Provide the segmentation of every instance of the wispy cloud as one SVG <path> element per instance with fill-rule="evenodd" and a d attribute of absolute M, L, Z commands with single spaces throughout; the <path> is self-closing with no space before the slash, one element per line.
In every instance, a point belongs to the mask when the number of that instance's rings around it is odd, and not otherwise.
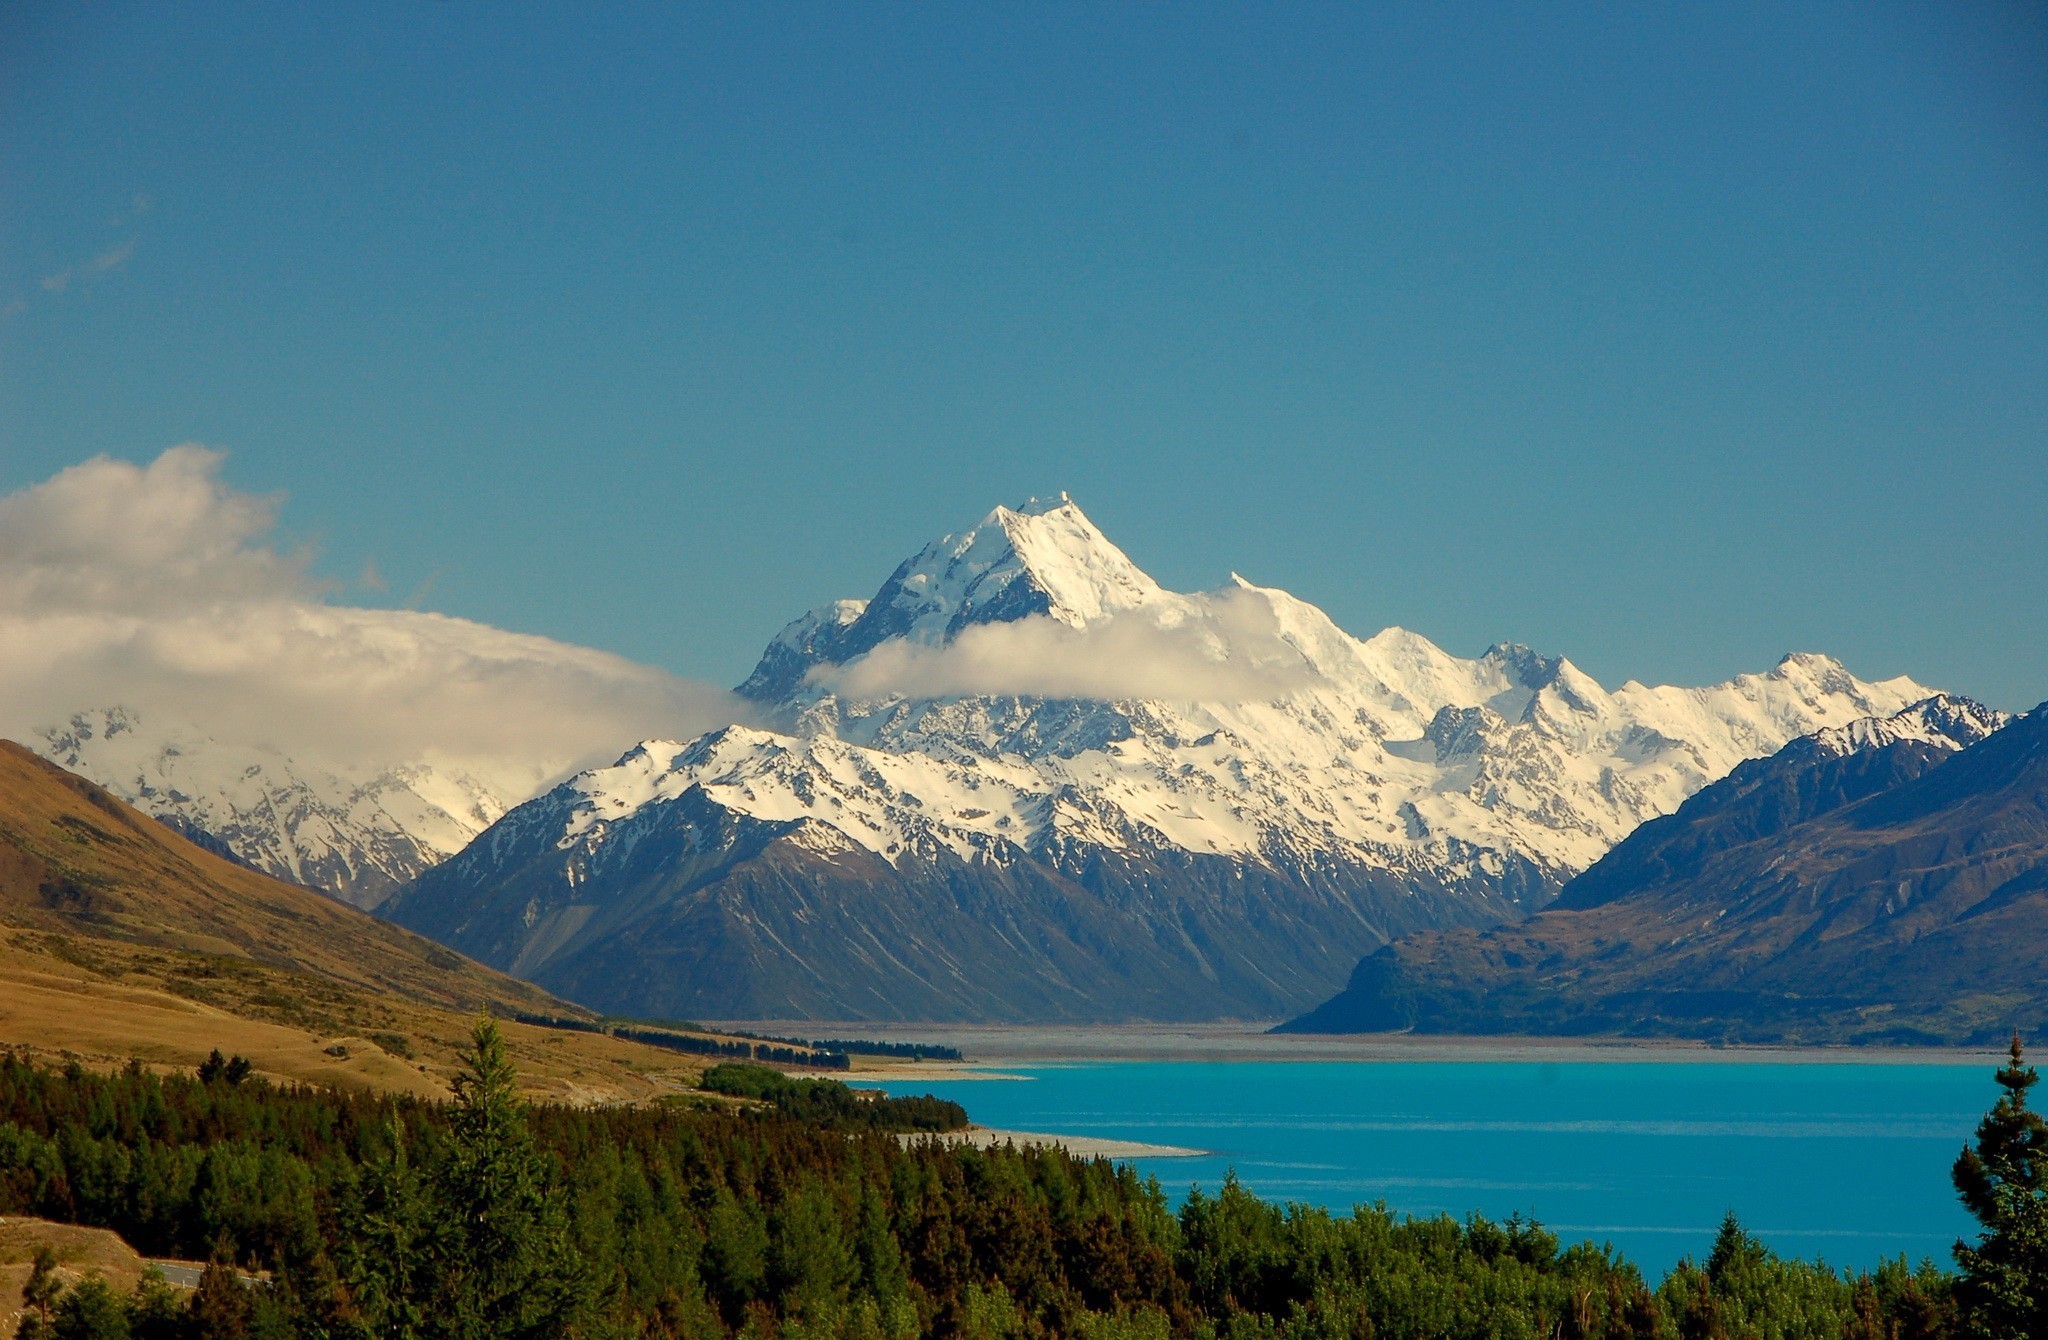
<path fill-rule="evenodd" d="M 844 666 L 818 667 L 810 680 L 847 698 L 948 697 L 990 694 L 1107 700 L 1257 701 L 1278 698 L 1312 678 L 1312 668 L 1282 636 L 1271 604 L 1256 589 L 1234 588 L 1204 598 L 1199 612 L 1167 623 L 1142 610 L 1119 614 L 1076 628 L 1044 616 L 967 628 L 941 646 L 892 639 Z"/>
<path fill-rule="evenodd" d="M 96 274 L 102 274 L 121 266 L 134 254 L 137 244 L 137 239 L 131 238 L 121 245 L 96 255 L 87 264 L 89 270 Z"/>
<path fill-rule="evenodd" d="M 140 240 L 139 236 L 131 236 L 126 240 L 42 277 L 38 285 L 43 292 L 55 296 L 64 294 L 73 287 L 74 282 L 91 283 L 123 267 L 135 254 Z M 108 219 L 109 229 L 128 229 L 155 206 L 155 198 L 147 192 L 137 192 L 131 196 L 126 207 Z M 16 298 L 0 309 L 0 320 L 27 310 L 26 299 Z"/>
<path fill-rule="evenodd" d="M 275 746 L 317 765 L 384 768 L 418 760 L 454 763 L 508 788 L 530 787 L 550 773 L 608 758 L 642 738 L 687 736 L 743 717 L 743 706 L 724 690 L 602 652 L 433 613 L 345 606 L 312 572 L 310 555 L 271 544 L 282 497 L 236 491 L 219 479 L 223 453 L 188 444 L 170 449 L 146 466 L 98 456 L 0 500 L 0 735 L 20 740 L 83 709 L 122 704 L 150 717 L 182 720 L 230 743 Z"/>

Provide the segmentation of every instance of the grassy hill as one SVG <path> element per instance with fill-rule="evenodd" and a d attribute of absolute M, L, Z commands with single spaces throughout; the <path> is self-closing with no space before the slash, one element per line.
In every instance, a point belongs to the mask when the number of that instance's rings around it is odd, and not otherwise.
<path fill-rule="evenodd" d="M 589 1019 L 591 1013 L 310 890 L 273 879 L 212 855 L 103 791 L 11 742 L 0 741 L 0 1044 L 98 1066 L 138 1059 L 163 1066 L 192 1067 L 214 1049 L 245 1055 L 275 1079 L 359 1084 L 385 1091 L 443 1095 L 453 1059 L 477 1011 Z M 505 1032 L 533 1096 L 576 1102 L 636 1100 L 691 1086 L 708 1062 L 608 1036 L 506 1023 Z"/>

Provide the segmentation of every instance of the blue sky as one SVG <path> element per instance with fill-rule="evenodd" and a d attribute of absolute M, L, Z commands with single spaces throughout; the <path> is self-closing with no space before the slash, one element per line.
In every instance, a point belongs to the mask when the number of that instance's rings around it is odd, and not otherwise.
<path fill-rule="evenodd" d="M 184 440 L 225 448 L 236 488 L 289 493 L 283 525 L 319 552 L 349 603 L 405 602 L 583 643 L 729 684 L 783 621 L 831 597 L 869 594 L 899 559 L 999 502 L 1065 488 L 1155 577 L 1186 590 L 1238 572 L 1313 600 L 1357 634 L 1399 622 L 1465 655 L 1503 638 L 1566 654 L 1598 678 L 1707 682 L 1805 648 L 2022 707 L 2048 696 L 2048 25 L 2039 6 L 827 6 L 534 8 L 453 3 L 430 6 L 8 6 L 0 25 L 0 487 L 14 491 L 99 452 L 141 462 Z"/>

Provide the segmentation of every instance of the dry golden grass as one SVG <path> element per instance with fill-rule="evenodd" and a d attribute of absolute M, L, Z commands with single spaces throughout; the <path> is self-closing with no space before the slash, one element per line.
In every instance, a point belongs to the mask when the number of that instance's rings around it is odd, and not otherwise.
<path fill-rule="evenodd" d="M 86 782 L 10 742 L 0 740 L 0 1045 L 102 1068 L 135 1059 L 162 1068 L 193 1068 L 213 1049 L 250 1058 L 258 1072 L 280 1080 L 362 1085 L 384 1091 L 441 1096 L 478 1012 L 589 1018 L 589 1012 L 308 889 L 277 881 L 214 856 Z M 574 1102 L 640 1101 L 693 1086 L 707 1061 L 598 1034 L 507 1024 L 503 1028 L 531 1096 Z"/>
<path fill-rule="evenodd" d="M 130 1292 L 142 1278 L 149 1264 L 120 1237 L 110 1231 L 69 1225 L 33 1218 L 8 1216 L 0 1219 L 0 1336 L 14 1336 L 20 1322 L 23 1288 L 31 1272 L 35 1247 L 47 1244 L 58 1259 L 58 1275 L 67 1287 L 96 1272 L 119 1292 Z"/>

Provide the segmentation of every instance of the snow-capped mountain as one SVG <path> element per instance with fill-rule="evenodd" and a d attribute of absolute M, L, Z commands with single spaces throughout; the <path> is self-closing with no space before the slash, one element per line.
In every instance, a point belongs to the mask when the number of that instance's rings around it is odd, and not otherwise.
<path fill-rule="evenodd" d="M 1952 752 L 1978 743 L 2014 720 L 2014 714 L 1960 696 L 1942 693 L 1916 703 L 1888 717 L 1872 717 L 1811 733 L 1809 746 L 1818 754 L 1846 757 L 1903 742 L 1920 742 L 1942 752 Z"/>
<path fill-rule="evenodd" d="M 1765 1042 L 1986 1044 L 2048 1007 L 2048 877 L 2048 706 L 2023 719 L 1943 694 L 1889 716 L 1818 731 L 1765 758 L 1747 761 L 1668 815 L 1644 824 L 1567 887 L 1552 907 L 1516 925 L 1420 932 L 1362 958 L 1345 991 L 1286 1028 L 1306 1032 L 1388 1031 L 1669 1035 Z"/>
<path fill-rule="evenodd" d="M 883 856 L 918 832 L 940 834 L 958 851 L 994 839 L 1036 850 L 1061 834 L 1130 824 L 1170 846 L 1249 858 L 1344 850 L 1390 864 L 1442 867 L 1468 856 L 1530 896 L 1585 867 L 1644 819 L 1663 813 L 1737 764 L 1814 730 L 1895 712 L 1932 692 L 1908 679 L 1865 684 L 1826 656 L 1790 655 L 1771 671 L 1700 689 L 1624 685 L 1611 693 L 1566 661 L 1504 643 L 1469 661 L 1400 628 L 1354 640 L 1311 604 L 1237 578 L 1221 592 L 1185 596 L 1160 589 L 1063 496 L 1051 505 L 999 508 L 974 530 L 936 542 L 897 570 L 872 602 L 841 601 L 799 619 L 776 638 L 741 692 L 772 700 L 771 715 L 796 740 L 757 739 L 751 763 L 719 755 L 735 782 L 755 766 L 792 779 L 731 802 L 759 816 L 793 817 L 798 796 L 827 797 L 797 807 L 825 822 L 849 814 L 848 833 Z M 1203 633 L 1224 609 L 1247 636 L 1210 635 L 1204 648 L 1219 664 L 1264 649 L 1290 662 L 1274 696 L 1230 701 L 1092 700 L 1000 693 L 940 696 L 834 694 L 829 673 L 897 641 L 943 647 L 971 628 L 1039 615 L 1077 630 L 1124 617 Z M 883 776 L 898 758 L 946 759 L 956 775 L 919 792 L 914 817 L 889 802 L 886 785 L 857 799 L 830 785 L 805 786 L 791 751 L 829 773 L 840 742 L 868 750 Z M 1108 806 L 1088 818 L 1041 802 L 1067 792 L 1084 794 Z M 670 784 L 685 787 L 700 775 L 686 767 Z"/>
<path fill-rule="evenodd" d="M 458 858 L 423 877 L 391 906 L 397 919 L 596 1006 L 702 1016 L 1083 1018 L 1276 1014 L 1329 994 L 1361 952 L 1412 928 L 1510 920 L 1536 909 L 1643 820 L 1666 813 L 1735 766 L 1807 733 L 1897 713 L 1933 692 L 1905 678 L 1869 684 L 1822 655 L 1790 655 L 1770 670 L 1704 688 L 1603 687 L 1565 660 L 1504 643 L 1468 661 L 1400 628 L 1353 639 L 1310 603 L 1239 579 L 1213 593 L 1165 591 L 1064 497 L 996 511 L 967 533 L 938 540 L 898 568 L 870 601 L 839 600 L 788 625 L 742 687 L 771 729 L 730 728 L 690 741 L 651 741 L 515 810 Z"/>
<path fill-rule="evenodd" d="M 222 743 L 189 724 L 165 721 L 116 707 L 75 714 L 65 725 L 44 729 L 34 744 L 49 759 L 96 782 L 203 845 L 276 877 L 319 889 L 360 907 L 374 907 L 396 887 L 458 851 L 505 812 L 509 800 L 500 792 L 468 775 L 419 764 L 356 777 L 295 760 L 273 749 Z"/>

